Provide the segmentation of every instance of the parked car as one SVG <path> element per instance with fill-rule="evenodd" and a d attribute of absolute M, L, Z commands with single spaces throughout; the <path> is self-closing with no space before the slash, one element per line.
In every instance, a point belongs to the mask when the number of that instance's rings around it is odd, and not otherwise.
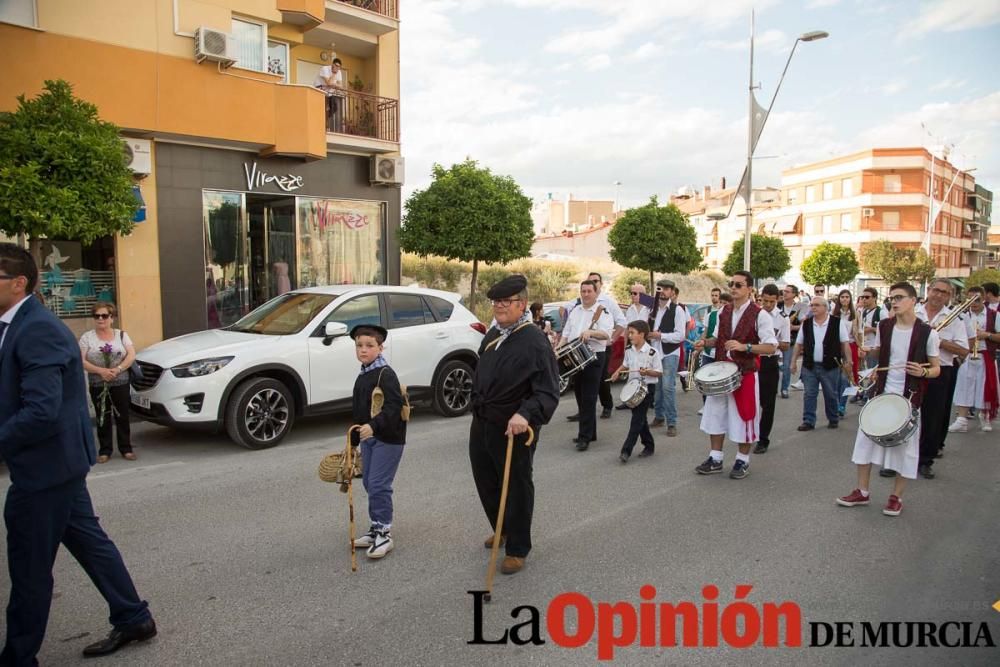
<path fill-rule="evenodd" d="M 472 374 L 485 328 L 459 301 L 459 295 L 425 288 L 365 285 L 343 285 L 300 289 L 275 297 L 227 328 L 202 331 L 166 340 L 139 352 L 136 359 L 143 378 L 132 383 L 132 411 L 141 418 L 160 425 L 225 430 L 234 442 L 251 450 L 275 446 L 290 432 L 296 417 L 350 409 L 353 389 L 359 366 L 349 331 L 358 324 L 378 324 L 390 330 L 383 352 L 414 400 L 429 399 L 435 411 L 450 418 L 466 413 L 471 401 Z"/>

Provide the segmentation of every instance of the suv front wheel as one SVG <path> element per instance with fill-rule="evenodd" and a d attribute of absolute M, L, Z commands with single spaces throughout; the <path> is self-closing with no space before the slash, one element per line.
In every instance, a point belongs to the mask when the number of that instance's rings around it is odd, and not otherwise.
<path fill-rule="evenodd" d="M 225 413 L 225 421 L 227 433 L 234 442 L 248 449 L 254 450 L 272 447 L 280 443 L 290 430 L 294 421 L 294 400 L 290 392 L 284 384 L 277 380 L 265 377 L 250 378 L 236 387 L 230 398 Z"/>
<path fill-rule="evenodd" d="M 469 409 L 471 402 L 472 380 L 472 367 L 463 361 L 455 359 L 444 363 L 437 375 L 437 380 L 433 393 L 433 409 L 444 417 L 456 417 L 462 415 Z"/>

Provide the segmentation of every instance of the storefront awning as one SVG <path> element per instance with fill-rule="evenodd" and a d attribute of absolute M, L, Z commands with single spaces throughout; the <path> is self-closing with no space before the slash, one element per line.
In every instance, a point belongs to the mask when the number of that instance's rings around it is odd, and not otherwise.
<path fill-rule="evenodd" d="M 783 216 L 776 221 L 772 232 L 778 234 L 790 233 L 794 232 L 802 215 L 800 213 L 795 215 Z"/>
<path fill-rule="evenodd" d="M 144 222 L 146 219 L 146 205 L 142 196 L 140 186 L 133 186 L 132 191 L 138 205 L 138 208 L 133 217 L 132 221 L 136 223 Z"/>

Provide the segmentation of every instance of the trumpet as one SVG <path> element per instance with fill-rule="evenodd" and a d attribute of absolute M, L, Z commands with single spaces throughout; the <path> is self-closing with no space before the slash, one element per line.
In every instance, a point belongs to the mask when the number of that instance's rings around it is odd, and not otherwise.
<path fill-rule="evenodd" d="M 977 360 L 980 358 L 979 351 L 979 338 L 978 336 L 980 329 L 978 321 L 977 319 L 974 324 L 974 334 L 972 342 L 971 350 L 969 355 L 969 359 Z"/>
<path fill-rule="evenodd" d="M 698 361 L 698 357 L 701 355 L 701 351 L 692 348 L 689 356 L 688 365 L 688 374 L 685 379 L 686 385 L 686 390 L 689 391 L 694 387 L 694 377 Z"/>
<path fill-rule="evenodd" d="M 948 327 L 955 319 L 959 317 L 970 308 L 973 303 L 980 299 L 979 294 L 973 294 L 970 298 L 958 306 L 943 320 L 934 326 L 935 331 L 939 332 Z"/>

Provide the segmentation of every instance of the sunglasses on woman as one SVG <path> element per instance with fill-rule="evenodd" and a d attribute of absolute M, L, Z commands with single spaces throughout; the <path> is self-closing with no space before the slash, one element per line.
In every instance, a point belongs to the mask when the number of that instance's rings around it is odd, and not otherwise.
<path fill-rule="evenodd" d="M 94 318 L 100 320 L 110 319 L 113 315 L 106 313 L 98 313 L 93 315 Z"/>

